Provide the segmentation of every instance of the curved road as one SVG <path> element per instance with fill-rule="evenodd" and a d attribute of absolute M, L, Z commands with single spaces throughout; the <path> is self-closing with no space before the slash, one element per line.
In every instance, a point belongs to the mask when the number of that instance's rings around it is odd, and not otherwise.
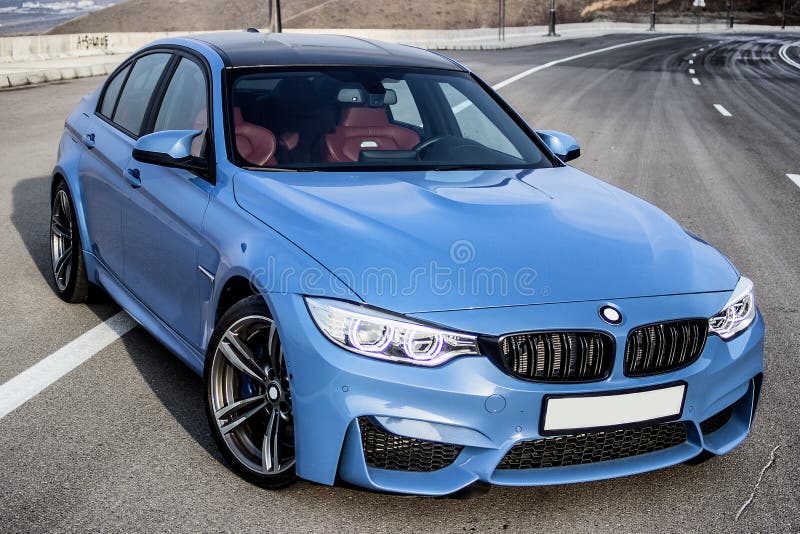
<path fill-rule="evenodd" d="M 766 381 L 761 408 L 749 440 L 729 454 L 696 467 L 682 466 L 612 481 L 539 488 L 496 488 L 465 493 L 469 500 L 400 497 L 300 483 L 283 492 L 266 492 L 243 482 L 221 465 L 204 419 L 201 381 L 141 329 L 133 330 L 0 421 L 0 528 L 5 531 L 110 530 L 493 531 L 695 531 L 799 531 L 800 415 L 798 400 L 800 337 L 800 57 L 799 35 L 674 36 L 623 47 L 548 66 L 505 85 L 500 92 L 537 127 L 567 131 L 580 139 L 583 155 L 575 165 L 651 201 L 726 253 L 757 285 L 759 303 L 767 321 Z M 5 382 L 118 311 L 109 303 L 72 307 L 57 300 L 47 284 L 48 179 L 64 117 L 81 96 L 101 81 L 88 79 L 0 92 L 0 277 L 4 281 L 1 336 L 0 383 Z M 628 35 L 562 42 L 513 50 L 453 54 L 494 85 L 535 67 L 597 49 L 651 37 Z M 752 503 L 736 518 L 737 512 L 754 492 Z M 774 462 L 762 472 L 774 450 Z"/>

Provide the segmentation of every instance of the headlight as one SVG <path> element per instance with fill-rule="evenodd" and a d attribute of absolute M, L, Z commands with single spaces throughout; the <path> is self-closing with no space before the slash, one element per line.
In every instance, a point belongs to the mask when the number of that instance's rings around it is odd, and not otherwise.
<path fill-rule="evenodd" d="M 752 324 L 756 313 L 756 308 L 753 282 L 745 277 L 741 277 L 732 295 L 721 312 L 709 319 L 709 332 L 719 335 L 723 339 L 728 340 Z"/>
<path fill-rule="evenodd" d="M 369 308 L 341 301 L 306 297 L 305 301 L 311 316 L 322 333 L 334 343 L 348 350 L 369 357 L 424 366 L 433 366 L 441 364 L 457 356 L 479 354 L 476 336 L 444 330 L 410 321 L 404 318 Z"/>

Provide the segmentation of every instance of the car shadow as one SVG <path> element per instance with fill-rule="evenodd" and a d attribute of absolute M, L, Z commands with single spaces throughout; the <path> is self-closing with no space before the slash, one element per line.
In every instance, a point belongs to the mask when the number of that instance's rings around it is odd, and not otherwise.
<path fill-rule="evenodd" d="M 191 436 L 212 456 L 221 459 L 208 428 L 205 417 L 202 379 L 182 363 L 141 327 L 137 327 L 120 338 L 132 362 L 149 387 L 163 405 L 183 428 Z M 49 251 L 49 214 L 50 176 L 41 176 L 21 180 L 12 188 L 12 209 L 11 220 L 29 255 L 42 277 L 42 282 L 53 288 Z M 101 291 L 97 292 L 86 306 L 98 317 L 99 321 L 104 321 L 119 311 L 119 307 Z"/>
<path fill-rule="evenodd" d="M 46 283 L 53 287 L 50 271 L 49 242 L 48 244 L 49 230 L 48 226 L 50 209 L 49 203 L 50 187 L 50 177 L 42 176 L 19 181 L 12 190 L 12 209 L 11 220 L 22 240 L 30 257 L 33 261 Z"/>

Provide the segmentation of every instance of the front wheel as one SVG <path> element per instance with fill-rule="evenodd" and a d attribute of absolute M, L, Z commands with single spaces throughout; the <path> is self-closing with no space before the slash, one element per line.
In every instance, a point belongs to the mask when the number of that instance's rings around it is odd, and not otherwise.
<path fill-rule="evenodd" d="M 212 433 L 225 458 L 234 470 L 245 479 L 261 486 L 274 489 L 288 485 L 296 479 L 294 432 L 289 378 L 275 322 L 262 299 L 257 296 L 246 299 L 233 306 L 219 322 L 210 343 L 205 367 L 206 409 Z"/>

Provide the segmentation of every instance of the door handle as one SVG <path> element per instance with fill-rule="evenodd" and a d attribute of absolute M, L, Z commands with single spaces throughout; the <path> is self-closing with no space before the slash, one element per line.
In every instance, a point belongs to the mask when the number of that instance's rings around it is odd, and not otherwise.
<path fill-rule="evenodd" d="M 140 173 L 139 169 L 134 168 L 132 169 L 127 169 L 126 178 L 132 187 L 137 188 L 141 186 L 141 182 Z"/>
<path fill-rule="evenodd" d="M 95 144 L 95 134 L 93 133 L 88 133 L 83 136 L 83 142 L 86 146 L 86 147 L 90 149 L 94 148 Z"/>

